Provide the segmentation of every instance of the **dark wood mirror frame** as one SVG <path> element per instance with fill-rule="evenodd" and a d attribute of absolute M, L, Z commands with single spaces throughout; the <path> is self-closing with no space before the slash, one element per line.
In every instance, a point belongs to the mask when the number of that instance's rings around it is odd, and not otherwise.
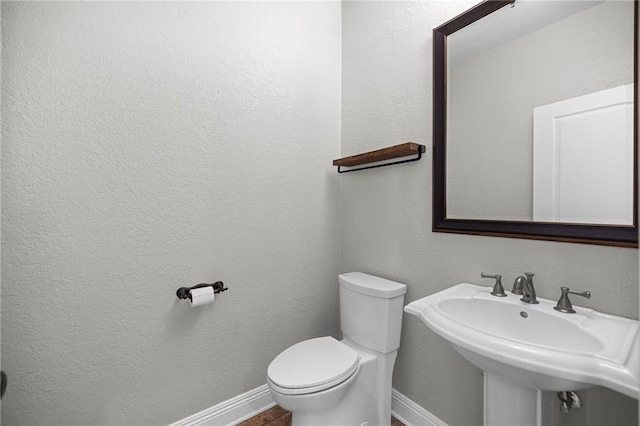
<path fill-rule="evenodd" d="M 531 239 L 630 247 L 638 247 L 638 201 L 637 190 L 638 162 L 637 158 L 638 102 L 638 0 L 634 1 L 634 174 L 633 226 L 594 225 L 538 222 L 487 220 L 459 219 L 449 219 L 446 215 L 446 156 L 447 48 L 447 36 L 505 6 L 514 3 L 514 0 L 493 0 L 483 2 L 433 30 L 433 53 L 434 57 L 433 80 L 434 89 L 433 112 L 433 232 L 440 232 Z"/>

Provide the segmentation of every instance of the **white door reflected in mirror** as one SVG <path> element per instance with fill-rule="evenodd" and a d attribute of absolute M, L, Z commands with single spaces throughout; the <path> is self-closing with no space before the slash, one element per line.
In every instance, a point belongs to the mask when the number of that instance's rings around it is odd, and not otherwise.
<path fill-rule="evenodd" d="M 547 222 L 590 223 L 633 225 L 633 85 L 629 84 L 534 108 L 533 157 L 533 220 Z"/>
<path fill-rule="evenodd" d="M 446 218 L 453 219 L 569 223 L 609 225 L 629 225 L 626 219 L 632 212 L 615 208 L 610 216 L 610 208 L 618 204 L 608 200 L 595 203 L 601 209 L 583 208 L 582 202 L 559 214 L 543 212 L 538 219 L 534 210 L 533 112 L 535 108 L 627 85 L 634 85 L 634 1 L 574 2 L 547 2 L 519 0 L 514 7 L 504 7 L 484 18 L 447 36 L 446 173 Z M 564 181 L 583 182 L 586 175 L 591 181 L 584 191 L 573 192 L 579 185 L 574 185 L 562 192 L 575 194 L 574 200 L 590 202 L 601 196 L 633 185 L 633 175 L 621 185 L 615 184 L 604 189 L 603 180 L 593 175 L 594 169 L 570 178 L 568 172 L 572 167 L 564 167 Z M 593 142 L 593 146 L 577 145 L 564 147 L 563 155 L 578 154 L 578 158 L 568 159 L 573 166 L 586 167 L 580 146 L 601 158 L 620 154 L 604 152 L 612 145 L 607 131 L 607 137 Z M 581 123 L 588 124 L 587 135 L 603 130 L 589 119 L 579 120 L 575 119 L 563 121 L 564 129 Z M 627 148 L 633 152 L 633 134 Z M 633 153 L 625 157 L 633 162 Z M 628 125 L 633 126 L 632 113 Z"/>

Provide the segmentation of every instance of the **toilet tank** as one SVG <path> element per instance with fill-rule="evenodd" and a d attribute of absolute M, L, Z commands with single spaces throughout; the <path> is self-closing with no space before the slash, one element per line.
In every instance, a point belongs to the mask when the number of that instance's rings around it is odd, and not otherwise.
<path fill-rule="evenodd" d="M 344 336 L 364 347 L 382 353 L 389 353 L 399 348 L 406 285 L 359 272 L 352 272 L 339 275 L 341 327 Z"/>

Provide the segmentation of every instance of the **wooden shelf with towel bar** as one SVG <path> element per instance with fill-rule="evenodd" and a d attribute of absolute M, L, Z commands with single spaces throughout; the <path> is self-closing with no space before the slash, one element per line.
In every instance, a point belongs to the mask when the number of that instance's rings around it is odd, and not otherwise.
<path fill-rule="evenodd" d="M 360 154 L 346 157 L 334 160 L 333 165 L 338 167 L 338 172 L 343 173 L 374 168 L 416 161 L 420 160 L 426 149 L 424 145 L 412 142 L 408 142 L 401 144 Z M 389 162 L 385 162 L 391 160 L 398 159 L 410 156 L 413 158 Z M 346 170 L 343 170 L 342 167 L 350 167 Z M 368 166 L 360 167 L 367 164 L 372 164 Z M 383 162 L 380 164 L 373 164 Z"/>

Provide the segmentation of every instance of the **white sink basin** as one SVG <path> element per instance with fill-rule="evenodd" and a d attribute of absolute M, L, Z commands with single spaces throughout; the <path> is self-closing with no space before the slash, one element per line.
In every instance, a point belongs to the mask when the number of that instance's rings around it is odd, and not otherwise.
<path fill-rule="evenodd" d="M 556 302 L 540 298 L 536 306 L 519 301 L 521 297 L 508 293 L 507 297 L 500 298 L 490 295 L 491 288 L 463 283 L 415 301 L 405 307 L 405 312 L 418 316 L 435 332 L 446 339 L 466 358 L 484 371 L 502 376 L 521 384 L 543 391 L 562 391 L 577 390 L 596 385 L 601 385 L 638 399 L 640 367 L 640 339 L 638 335 L 638 321 L 606 314 L 574 305 L 575 314 L 566 314 L 553 310 Z"/>

